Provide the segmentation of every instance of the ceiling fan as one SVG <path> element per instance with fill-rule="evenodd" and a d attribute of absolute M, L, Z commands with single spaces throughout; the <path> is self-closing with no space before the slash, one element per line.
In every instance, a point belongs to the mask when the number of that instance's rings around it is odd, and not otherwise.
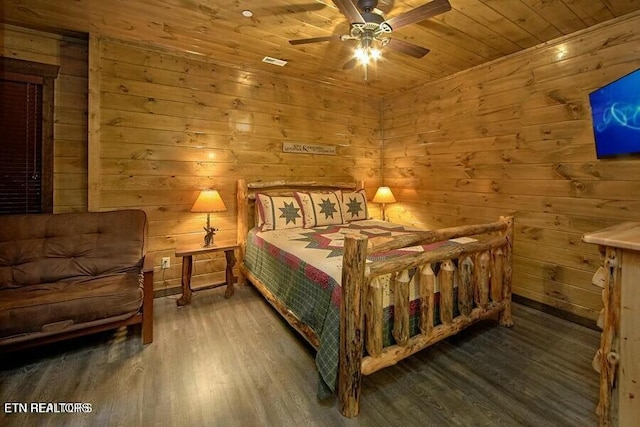
<path fill-rule="evenodd" d="M 378 47 L 384 47 L 420 59 L 428 53 L 429 49 L 402 40 L 389 38 L 393 31 L 411 24 L 423 21 L 432 17 L 451 10 L 451 6 L 448 0 L 435 0 L 396 16 L 387 19 L 383 16 L 383 12 L 377 9 L 378 0 L 358 0 L 356 5 L 352 0 L 332 0 L 343 15 L 349 20 L 351 28 L 349 34 L 293 40 L 288 41 L 291 45 L 296 45 L 337 40 L 347 41 L 354 40 L 358 42 L 354 57 L 344 64 L 343 69 L 352 69 L 359 61 L 365 68 L 365 80 L 367 80 L 367 66 L 370 61 L 379 59 L 381 55 Z"/>

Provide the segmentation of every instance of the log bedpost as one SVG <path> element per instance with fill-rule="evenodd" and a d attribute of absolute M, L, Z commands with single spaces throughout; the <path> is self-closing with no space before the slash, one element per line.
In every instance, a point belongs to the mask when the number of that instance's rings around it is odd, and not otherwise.
<path fill-rule="evenodd" d="M 347 417 L 354 417 L 358 415 L 361 386 L 361 366 L 363 354 L 364 326 L 364 306 L 363 289 L 365 285 L 365 274 L 367 247 L 367 236 L 353 235 L 345 236 L 342 276 L 342 297 L 340 313 L 340 345 L 338 383 L 338 393 L 342 414 Z"/>
<path fill-rule="evenodd" d="M 248 217 L 248 188 L 245 180 L 240 178 L 237 182 L 236 204 L 237 206 L 237 242 L 239 246 L 238 257 L 238 265 L 242 265 L 245 255 L 247 234 L 249 230 Z M 240 268 L 237 281 L 238 285 L 242 285 L 246 283 L 246 279 Z"/>
<path fill-rule="evenodd" d="M 513 323 L 511 309 L 512 287 L 512 254 L 514 234 L 514 219 L 512 216 L 506 217 L 500 216 L 500 222 L 506 223 L 506 229 L 503 233 L 507 240 L 507 246 L 505 247 L 503 271 L 502 291 L 503 295 L 504 308 L 499 315 L 499 324 L 508 327 L 512 327 Z"/>

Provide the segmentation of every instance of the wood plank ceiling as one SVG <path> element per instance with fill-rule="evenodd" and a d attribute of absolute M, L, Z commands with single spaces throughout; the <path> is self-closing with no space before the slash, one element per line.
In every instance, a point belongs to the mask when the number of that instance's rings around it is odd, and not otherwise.
<path fill-rule="evenodd" d="M 365 90 L 375 96 L 406 90 L 421 83 L 441 78 L 586 28 L 640 9 L 639 0 L 450 0 L 452 10 L 428 20 L 401 28 L 391 36 L 428 48 L 432 51 L 421 60 L 385 49 L 382 60 L 369 70 L 368 81 L 364 82 L 364 73 L 361 67 L 343 71 L 342 66 L 351 57 L 354 42 L 337 41 L 291 46 L 287 40 L 349 33 L 349 24 L 331 0 L 264 0 L 258 1 L 232 0 L 66 0 L 1 0 L 0 21 L 43 29 L 56 29 L 99 34 L 205 56 L 223 65 L 230 65 L 247 71 L 264 70 L 314 81 L 328 82 L 351 90 Z M 428 2 L 424 0 L 380 0 L 378 7 L 390 18 Z M 265 56 L 286 60 L 288 64 L 283 68 L 261 62 Z M 247 18 L 240 13 L 246 9 L 252 10 L 254 16 Z"/>

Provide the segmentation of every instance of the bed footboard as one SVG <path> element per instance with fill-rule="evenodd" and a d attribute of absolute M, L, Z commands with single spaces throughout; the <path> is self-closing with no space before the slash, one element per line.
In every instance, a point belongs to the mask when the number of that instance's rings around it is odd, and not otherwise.
<path fill-rule="evenodd" d="M 416 352 L 457 333 L 479 320 L 497 316 L 501 325 L 512 326 L 511 309 L 511 282 L 512 270 L 511 251 L 513 240 L 513 217 L 502 217 L 494 223 L 457 227 L 402 236 L 400 240 L 394 238 L 371 243 L 363 236 L 346 236 L 343 263 L 340 344 L 340 360 L 338 390 L 342 414 L 350 418 L 358 415 L 361 377 L 392 365 Z M 480 241 L 474 239 L 458 245 L 366 264 L 367 254 L 412 245 L 427 244 L 445 239 L 475 236 L 488 233 L 492 236 Z M 381 277 L 390 274 L 394 295 L 394 314 L 393 329 L 394 345 L 383 347 L 382 325 L 383 307 Z M 410 289 L 413 281 L 419 289 L 420 303 L 419 334 L 410 337 L 409 329 Z M 439 324 L 434 322 L 436 309 L 439 311 Z M 435 291 L 439 287 L 439 298 L 436 303 Z M 439 265 L 437 276 L 434 272 L 435 265 Z"/>

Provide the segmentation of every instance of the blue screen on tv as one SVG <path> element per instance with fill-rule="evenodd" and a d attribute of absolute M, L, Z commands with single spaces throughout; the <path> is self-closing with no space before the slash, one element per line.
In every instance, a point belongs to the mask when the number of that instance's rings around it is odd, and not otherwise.
<path fill-rule="evenodd" d="M 592 115 L 597 157 L 601 158 L 640 154 L 640 69 L 639 69 L 601 88 L 590 93 L 589 97 Z"/>

